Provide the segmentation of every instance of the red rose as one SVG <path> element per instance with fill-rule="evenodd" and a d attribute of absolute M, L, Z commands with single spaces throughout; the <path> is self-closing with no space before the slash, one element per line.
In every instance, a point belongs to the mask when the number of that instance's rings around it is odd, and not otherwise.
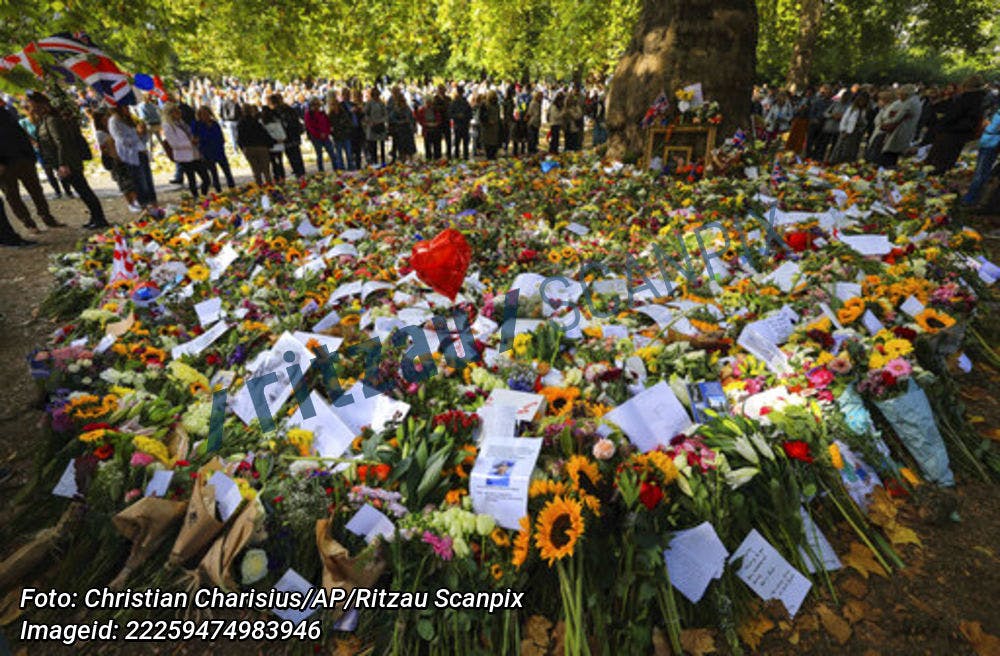
<path fill-rule="evenodd" d="M 114 453 L 114 449 L 111 445 L 105 444 L 93 450 L 94 456 L 99 460 L 103 461 L 109 459 Z"/>
<path fill-rule="evenodd" d="M 802 231 L 798 231 L 786 235 L 785 240 L 795 253 L 800 253 L 811 247 L 812 237 L 808 232 Z"/>
<path fill-rule="evenodd" d="M 812 463 L 813 461 L 808 443 L 801 440 L 790 440 L 782 443 L 782 447 L 789 458 L 801 461 L 807 463 Z"/>
<path fill-rule="evenodd" d="M 891 373 L 887 371 L 881 371 L 881 377 L 882 383 L 887 386 L 892 386 L 896 384 L 897 380 L 896 376 Z"/>
<path fill-rule="evenodd" d="M 648 510 L 653 510 L 660 502 L 663 498 L 664 494 L 658 484 L 644 481 L 641 486 L 639 495 L 639 499 Z"/>

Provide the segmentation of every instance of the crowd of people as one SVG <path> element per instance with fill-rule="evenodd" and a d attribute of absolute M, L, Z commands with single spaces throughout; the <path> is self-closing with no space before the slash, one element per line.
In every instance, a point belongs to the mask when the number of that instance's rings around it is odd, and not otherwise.
<path fill-rule="evenodd" d="M 13 213 L 32 236 L 41 231 L 18 193 L 20 184 L 28 193 L 45 228 L 62 227 L 51 215 L 37 171 L 39 165 L 57 196 L 79 197 L 90 211 L 89 229 L 107 226 L 101 204 L 87 182 L 83 164 L 93 156 L 80 122 L 92 124 L 96 152 L 133 212 L 157 211 L 158 200 L 151 170 L 155 152 L 160 150 L 174 165 L 173 184 L 185 186 L 194 198 L 235 185 L 230 157 L 244 157 L 258 185 L 306 175 L 302 140 L 311 143 L 317 170 L 351 170 L 413 160 L 417 155 L 418 135 L 426 161 L 530 155 L 544 147 L 550 153 L 582 149 L 588 129 L 594 146 L 606 141 L 604 85 L 591 86 L 500 83 L 341 85 L 331 81 L 261 82 L 224 78 L 218 82 L 197 78 L 179 87 L 167 103 L 148 93 L 134 107 L 106 107 L 92 89 L 84 88 L 57 104 L 41 93 L 29 93 L 20 109 L 0 96 L 0 185 Z M 904 154 L 931 165 L 937 175 L 951 169 L 968 143 L 979 138 L 976 171 L 962 203 L 976 206 L 991 175 L 1000 175 L 1000 94 L 973 75 L 961 85 L 919 88 L 913 85 L 835 87 L 826 84 L 797 93 L 763 87 L 754 90 L 753 107 L 757 137 L 818 162 L 836 164 L 862 160 L 893 168 Z M 0 216 L 0 244 L 31 244 L 13 232 L 4 214 Z"/>
<path fill-rule="evenodd" d="M 978 139 L 978 153 L 975 175 L 961 202 L 970 207 L 980 204 L 984 187 L 991 175 L 1000 175 L 1000 169 L 995 168 L 1000 137 L 1000 89 L 987 87 L 979 76 L 973 75 L 960 84 L 920 87 L 910 84 L 882 88 L 857 84 L 837 90 L 831 85 L 808 88 L 798 95 L 779 89 L 759 88 L 754 93 L 754 110 L 760 137 L 770 143 L 783 137 L 785 149 L 818 162 L 837 164 L 864 160 L 888 168 L 894 167 L 902 156 L 912 154 L 916 160 L 932 167 L 936 176 L 951 170 L 968 144 Z"/>

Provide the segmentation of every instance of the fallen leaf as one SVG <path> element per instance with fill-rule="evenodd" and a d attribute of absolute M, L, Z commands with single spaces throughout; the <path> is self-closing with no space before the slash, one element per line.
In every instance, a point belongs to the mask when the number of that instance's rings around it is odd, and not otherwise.
<path fill-rule="evenodd" d="M 842 562 L 846 565 L 854 569 L 867 580 L 870 574 L 875 574 L 884 578 L 888 578 L 886 571 L 875 559 L 872 551 L 865 546 L 858 542 L 852 542 L 849 553 L 841 558 Z"/>
<path fill-rule="evenodd" d="M 693 656 L 702 656 L 706 654 L 711 654 L 717 651 L 714 640 L 714 635 L 710 629 L 702 628 L 696 629 L 687 629 L 682 631 L 680 637 L 681 646 L 684 652 Z"/>
<path fill-rule="evenodd" d="M 865 581 L 855 576 L 851 576 L 843 581 L 840 586 L 844 591 L 853 596 L 859 598 L 864 598 L 867 594 L 868 589 Z"/>
<path fill-rule="evenodd" d="M 922 548 L 923 545 L 917 534 L 911 529 L 900 524 L 896 523 L 890 528 L 886 528 L 886 533 L 892 544 L 895 546 L 906 544 L 914 544 Z"/>
<path fill-rule="evenodd" d="M 801 631 L 810 632 L 818 630 L 819 624 L 815 615 L 811 614 L 800 614 L 795 623 L 796 628 Z"/>
<path fill-rule="evenodd" d="M 985 423 L 987 419 L 983 416 L 979 415 L 969 416 L 969 422 L 974 424 L 979 423 Z"/>
<path fill-rule="evenodd" d="M 866 603 L 858 599 L 850 599 L 844 603 L 842 611 L 845 618 L 852 625 L 859 621 L 868 615 L 871 612 Z"/>
<path fill-rule="evenodd" d="M 993 428 L 985 432 L 985 435 L 990 439 L 996 441 L 1000 441 L 1000 428 Z"/>
<path fill-rule="evenodd" d="M 22 613 L 19 605 L 21 596 L 22 588 L 18 587 L 10 591 L 6 597 L 0 600 L 0 626 L 5 626 L 15 621 Z"/>
<path fill-rule="evenodd" d="M 976 546 L 972 548 L 977 551 L 990 558 L 995 558 L 994 552 L 990 549 L 986 547 L 982 546 Z"/>
<path fill-rule="evenodd" d="M 652 636 L 653 656 L 674 656 L 668 640 L 664 631 L 658 627 L 654 627 Z"/>
<path fill-rule="evenodd" d="M 964 620 L 959 623 L 959 629 L 963 636 L 971 645 L 978 656 L 996 656 L 1000 655 L 1000 639 L 983 631 L 980 622 L 969 622 Z"/>
<path fill-rule="evenodd" d="M 749 619 L 742 623 L 737 630 L 738 634 L 742 641 L 748 645 L 752 651 L 757 651 L 760 642 L 765 634 L 776 626 L 774 622 L 765 616 L 758 616 Z"/>
<path fill-rule="evenodd" d="M 841 645 L 845 644 L 851 637 L 852 631 L 850 624 L 824 604 L 819 604 L 816 609 L 821 622 L 828 633 Z"/>

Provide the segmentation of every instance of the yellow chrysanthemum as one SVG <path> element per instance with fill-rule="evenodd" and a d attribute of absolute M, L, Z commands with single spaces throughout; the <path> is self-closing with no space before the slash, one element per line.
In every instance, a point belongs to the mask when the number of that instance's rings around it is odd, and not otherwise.
<path fill-rule="evenodd" d="M 314 435 L 312 431 L 300 428 L 293 428 L 288 431 L 287 438 L 289 442 L 298 450 L 300 456 L 307 456 L 310 454 Z"/>
<path fill-rule="evenodd" d="M 142 436 L 135 436 L 133 439 L 133 444 L 137 450 L 153 456 L 165 464 L 170 464 L 170 457 L 167 447 L 161 442 L 153 438 Z"/>

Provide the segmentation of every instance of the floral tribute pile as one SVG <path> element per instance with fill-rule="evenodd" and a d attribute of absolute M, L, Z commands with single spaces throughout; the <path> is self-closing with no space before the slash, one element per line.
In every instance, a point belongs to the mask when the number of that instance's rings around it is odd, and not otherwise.
<path fill-rule="evenodd" d="M 110 232 L 55 260 L 58 287 L 44 305 L 62 323 L 48 347 L 31 355 L 31 370 L 48 392 L 52 483 L 70 462 L 61 493 L 86 500 L 89 524 L 68 549 L 87 564 L 66 573 L 77 587 L 270 589 L 293 573 L 312 586 L 418 591 L 524 591 L 523 606 L 489 613 L 477 608 L 323 609 L 309 616 L 381 650 L 397 653 L 648 653 L 655 638 L 679 647 L 684 628 L 711 627 L 735 651 L 760 639 L 761 617 L 794 615 L 805 594 L 837 595 L 828 572 L 852 562 L 886 575 L 902 565 L 900 548 L 919 539 L 895 520 L 893 498 L 970 476 L 995 476 L 998 459 L 965 424 L 951 371 L 990 355 L 975 330 L 977 305 L 989 293 L 995 267 L 975 256 L 980 236 L 948 218 L 949 196 L 919 170 L 821 169 L 786 162 L 780 177 L 710 178 L 691 183 L 588 157 L 566 157 L 558 165 L 514 160 L 439 168 L 395 168 L 239 192 L 124 226 L 118 245 Z M 524 495 L 494 506 L 473 501 L 477 463 L 497 438 L 539 445 Z M 451 228 L 462 234 L 472 257 L 454 300 L 429 288 L 412 269 L 413 248 Z M 279 373 L 265 393 L 274 421 L 263 421 L 248 404 L 247 383 L 265 370 Z M 763 558 L 789 576 L 775 597 L 745 566 Z M 515 481 L 522 455 L 495 466 L 486 485 Z M 502 348 L 505 301 L 518 289 L 513 339 Z M 522 407 L 490 402 L 512 391 L 533 401 Z M 407 348 L 422 332 L 432 353 L 417 358 Z M 464 331 L 475 337 L 447 350 L 439 341 Z M 215 412 L 222 435 L 210 434 Z"/>

